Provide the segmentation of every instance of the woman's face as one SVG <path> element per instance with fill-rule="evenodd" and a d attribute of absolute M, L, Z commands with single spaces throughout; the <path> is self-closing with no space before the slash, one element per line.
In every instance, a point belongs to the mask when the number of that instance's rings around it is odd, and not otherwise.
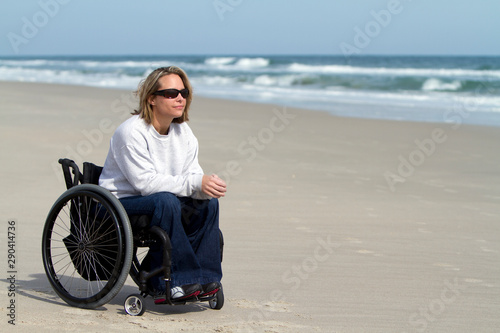
<path fill-rule="evenodd" d="M 154 116 L 158 121 L 165 120 L 169 119 L 170 121 L 176 118 L 181 117 L 184 111 L 186 104 L 186 99 L 181 96 L 179 93 L 176 97 L 170 99 L 160 95 L 153 95 L 150 100 Z M 159 86 L 159 90 L 170 89 L 174 89 L 181 90 L 185 88 L 182 79 L 176 74 L 169 74 L 162 77 L 158 80 Z"/>

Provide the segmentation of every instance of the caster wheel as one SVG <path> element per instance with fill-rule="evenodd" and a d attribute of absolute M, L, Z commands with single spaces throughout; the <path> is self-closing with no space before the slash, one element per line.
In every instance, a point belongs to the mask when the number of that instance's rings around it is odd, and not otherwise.
<path fill-rule="evenodd" d="M 215 310 L 219 310 L 223 307 L 224 301 L 224 296 L 222 288 L 221 290 L 217 292 L 215 296 L 210 300 L 209 299 L 209 304 L 210 308 Z"/>
<path fill-rule="evenodd" d="M 127 314 L 134 316 L 140 316 L 145 313 L 146 307 L 144 302 L 144 298 L 141 295 L 135 294 L 128 296 L 124 304 L 124 309 Z"/>

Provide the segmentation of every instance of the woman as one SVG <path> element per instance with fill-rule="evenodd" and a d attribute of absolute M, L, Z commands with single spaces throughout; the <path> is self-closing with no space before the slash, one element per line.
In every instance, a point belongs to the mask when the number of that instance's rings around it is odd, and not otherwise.
<path fill-rule="evenodd" d="M 196 296 L 207 296 L 215 293 L 221 288 L 220 281 L 222 277 L 218 222 L 218 198 L 223 197 L 226 191 L 226 183 L 216 175 L 205 175 L 198 162 L 198 141 L 187 124 L 189 108 L 192 100 L 192 88 L 185 72 L 177 67 L 172 66 L 155 69 L 138 87 L 139 107 L 131 117 L 118 127 L 111 139 L 110 147 L 99 182 L 101 186 L 111 191 L 120 201 L 129 215 L 151 215 L 151 226 L 159 226 L 169 234 L 172 245 L 172 262 L 171 297 L 176 300 L 185 299 Z M 160 276 L 150 279 L 150 287 L 157 295 L 155 301 L 162 302 L 166 296 L 165 284 Z M 150 262 L 151 268 L 161 266 L 161 249 L 151 249 L 146 261 Z"/>

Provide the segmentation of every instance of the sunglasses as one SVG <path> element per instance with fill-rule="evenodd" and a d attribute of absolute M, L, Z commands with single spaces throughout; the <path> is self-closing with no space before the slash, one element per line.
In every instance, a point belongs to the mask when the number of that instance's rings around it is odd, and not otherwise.
<path fill-rule="evenodd" d="M 177 90 L 179 89 L 163 89 L 165 90 L 160 90 L 153 93 L 153 95 L 160 95 L 166 98 L 171 99 L 176 98 L 180 93 L 182 97 L 186 99 L 189 95 L 189 90 L 187 89 Z"/>

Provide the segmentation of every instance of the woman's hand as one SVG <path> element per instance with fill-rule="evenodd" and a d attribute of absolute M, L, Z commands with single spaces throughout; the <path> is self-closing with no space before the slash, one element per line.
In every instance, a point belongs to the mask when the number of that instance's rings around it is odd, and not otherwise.
<path fill-rule="evenodd" d="M 220 178 L 217 175 L 214 174 L 210 175 L 204 175 L 202 179 L 202 186 L 201 188 L 202 192 L 214 198 L 217 198 L 224 197 L 226 190 L 226 185 L 225 181 Z"/>

